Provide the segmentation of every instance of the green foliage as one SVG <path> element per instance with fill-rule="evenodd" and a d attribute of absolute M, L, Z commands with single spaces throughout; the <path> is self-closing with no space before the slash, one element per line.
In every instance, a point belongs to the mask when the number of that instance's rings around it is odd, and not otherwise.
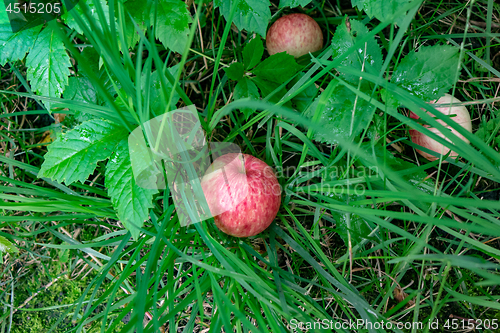
<path fill-rule="evenodd" d="M 125 130 L 118 125 L 102 119 L 95 119 L 83 123 L 64 135 L 60 135 L 49 147 L 48 153 L 45 156 L 45 160 L 37 177 L 47 177 L 66 184 L 70 184 L 76 181 L 84 182 L 95 169 L 98 162 L 107 159 L 112 153 L 114 148 L 127 133 Z"/>
<path fill-rule="evenodd" d="M 131 233 L 136 240 L 139 236 L 140 232 L 139 228 L 143 226 L 145 220 L 149 219 L 149 210 L 152 206 L 152 199 L 157 190 L 143 188 L 137 185 L 134 177 L 129 153 L 129 149 L 127 139 L 123 139 L 119 143 L 112 154 L 110 159 L 106 166 L 105 185 L 108 189 L 108 195 L 110 196 L 119 218 L 122 223 Z"/>
<path fill-rule="evenodd" d="M 103 26 L 108 26 L 110 21 L 109 12 L 109 7 L 106 0 L 96 0 L 94 3 L 94 0 L 78 0 L 88 6 L 89 13 L 93 20 L 101 31 L 103 30 Z M 64 21 L 71 29 L 75 29 L 79 34 L 83 34 L 83 30 L 78 24 L 73 15 L 79 16 L 88 26 L 89 20 L 83 15 L 84 11 L 82 5 L 77 5 L 70 10 L 72 11 L 67 11 L 61 16 Z M 101 9 L 107 22 L 101 22 L 98 12 L 97 8 Z"/>
<path fill-rule="evenodd" d="M 293 56 L 289 55 L 284 52 L 273 55 L 261 61 L 263 54 L 263 44 L 260 37 L 256 36 L 243 48 L 243 63 L 237 62 L 232 63 L 229 67 L 224 69 L 229 79 L 237 81 L 234 92 L 234 99 L 247 98 L 256 100 L 261 96 L 265 97 L 269 95 L 284 83 L 293 77 L 302 67 L 297 64 Z M 255 108 L 246 107 L 241 109 L 247 120 L 255 112 Z M 269 100 L 273 101 L 277 101 L 285 94 L 285 89 L 283 88 Z M 247 76 L 245 73 L 245 68 L 249 73 L 255 76 Z"/>
<path fill-rule="evenodd" d="M 32 49 L 29 53 L 26 62 L 28 69 L 27 74 L 27 78 L 30 82 L 32 90 L 42 95 L 52 97 L 60 97 L 68 83 L 68 77 L 70 74 L 69 68 L 71 67 L 71 63 L 65 47 L 57 32 L 50 26 L 42 30 L 38 36 Z M 43 102 L 49 111 L 51 108 L 51 103 L 47 101 Z"/>
<path fill-rule="evenodd" d="M 442 97 L 453 85 L 457 79 L 458 63 L 459 57 L 457 48 L 449 45 L 437 45 L 433 46 L 421 46 L 418 51 L 413 50 L 403 58 L 392 75 L 391 82 L 409 91 L 423 100 L 428 101 Z"/>
<path fill-rule="evenodd" d="M 64 91 L 63 97 L 66 99 L 78 101 L 95 104 L 97 103 L 97 93 L 92 83 L 86 76 L 81 75 L 79 76 L 72 76 L 68 78 L 68 84 Z"/>
<path fill-rule="evenodd" d="M 312 1 L 310 0 L 280 0 L 279 6 L 280 8 L 287 7 L 287 6 L 291 8 L 297 7 L 299 6 L 304 7 L 310 3 Z"/>
<path fill-rule="evenodd" d="M 271 18 L 270 4 L 269 0 L 260 1 L 258 0 L 240 0 L 236 1 L 228 0 L 215 0 L 214 3 L 215 7 L 219 8 L 224 17 L 228 20 L 235 4 L 236 8 L 234 17 L 232 21 L 238 29 L 250 32 L 257 32 L 260 36 L 265 37 L 268 23 Z"/>
<path fill-rule="evenodd" d="M 347 15 L 345 19 L 336 29 L 331 44 L 333 52 L 332 59 L 343 59 L 337 69 L 341 72 L 343 77 L 349 82 L 357 84 L 360 78 L 350 74 L 342 73 L 342 67 L 356 68 L 361 71 L 363 69 L 367 72 L 376 75 L 380 72 L 383 62 L 381 49 L 374 37 L 368 40 L 363 48 L 359 48 L 356 52 L 346 53 L 349 48 L 354 46 L 355 43 L 369 34 L 368 28 L 359 21 L 355 20 L 349 20 Z"/>
<path fill-rule="evenodd" d="M 340 236 L 346 245 L 349 246 L 349 242 L 353 246 L 357 245 L 367 238 L 374 228 L 370 223 L 359 216 L 355 214 L 346 213 L 342 213 L 331 211 L 332 216 L 335 220 L 336 224 L 335 230 Z M 347 204 L 347 198 L 352 201 L 364 199 L 364 196 L 359 196 L 353 195 L 349 196 L 345 195 L 337 195 L 332 198 Z"/>
<path fill-rule="evenodd" d="M 237 62 L 233 63 L 228 67 L 223 69 L 230 80 L 239 80 L 243 78 L 244 72 L 244 67 L 242 63 Z"/>
<path fill-rule="evenodd" d="M 291 78 L 296 72 L 302 68 L 302 66 L 298 65 L 295 60 L 294 57 L 284 52 L 282 52 L 273 55 L 267 58 L 263 61 L 256 67 L 252 71 L 256 76 L 266 81 L 281 84 L 285 82 Z"/>
<path fill-rule="evenodd" d="M 189 25 L 192 21 L 190 14 L 187 10 L 185 2 L 181 0 L 159 0 L 156 15 L 156 36 L 163 44 L 167 48 L 182 54 L 187 46 L 189 31 Z M 154 17 L 155 11 L 153 10 L 150 15 L 151 23 L 155 22 Z"/>
<path fill-rule="evenodd" d="M 258 64 L 259 64 L 262 58 L 264 52 L 264 48 L 262 40 L 259 36 L 254 37 L 245 47 L 242 52 L 243 56 L 243 61 L 244 67 L 247 71 L 253 68 Z"/>
<path fill-rule="evenodd" d="M 265 58 L 261 36 L 252 39 L 252 31 L 264 35 L 272 12 L 278 17 L 284 12 L 268 2 L 216 1 L 219 11 L 208 1 L 186 7 L 183 1 L 114 1 L 114 9 L 103 0 L 82 0 L 74 14 L 92 28 L 86 31 L 68 16 L 61 17 L 71 43 L 78 43 L 78 51 L 67 52 L 50 25 L 35 32 L 14 35 L 0 25 L 1 61 L 18 61 L 49 33 L 54 36 L 54 51 L 62 60 L 64 77 L 71 56 L 71 76 L 61 85 L 64 98 L 57 101 L 70 120 L 56 125 L 66 133 L 46 148 L 37 143 L 47 126 L 32 122 L 46 113 L 30 101 L 24 111 L 17 110 L 28 94 L 15 86 L 25 71 L 20 61 L 19 70 L 1 71 L 2 107 L 12 114 L 4 113 L 0 162 L 0 226 L 5 237 L 19 252 L 0 255 L 7 273 L 1 295 L 5 304 L 0 320 L 7 329 L 12 311 L 32 295 L 29 305 L 13 314 L 12 332 L 98 332 L 223 331 L 289 331 L 291 318 L 308 323 L 333 320 L 397 321 L 407 317 L 417 322 L 447 319 L 449 313 L 473 320 L 497 317 L 498 265 L 490 263 L 500 258 L 497 190 L 500 174 L 497 169 L 485 167 L 483 154 L 472 149 L 469 156 L 443 165 L 437 161 L 419 165 L 409 149 L 403 96 L 418 108 L 453 87 L 460 76 L 462 88 L 488 112 L 495 109 L 494 47 L 465 44 L 459 68 L 457 48 L 444 46 L 467 34 L 447 35 L 446 20 L 452 17 L 458 28 L 469 9 L 486 22 L 497 15 L 492 2 L 459 4 L 425 2 L 420 13 L 443 13 L 389 19 L 406 1 L 354 1 L 372 20 L 340 20 L 326 2 L 315 2 L 311 16 L 325 17 L 328 23 L 340 22 L 326 51 L 317 57 L 300 59 L 301 67 L 286 53 Z M 292 167 L 293 171 L 280 177 L 284 202 L 274 223 L 262 234 L 250 239 L 234 239 L 219 231 L 211 220 L 180 227 L 178 210 L 169 189 L 154 190 L 139 187 L 131 170 L 127 132 L 171 108 L 195 104 L 208 141 L 233 143 L 279 170 Z M 499 118 L 484 118 L 471 142 L 492 158 L 497 157 Z M 195 13 L 200 14 L 200 29 L 187 46 L 187 30 Z M 310 1 L 282 1 L 279 8 L 309 5 Z M 38 66 L 48 59 L 29 54 L 30 66 Z M 491 36 L 479 31 L 471 38 L 486 42 Z M 222 18 L 233 15 L 238 31 Z M 353 192 L 352 184 L 360 184 L 363 194 Z M 17 266 L 37 266 L 35 273 Z M 400 20 L 412 24 L 393 29 Z M 412 49 L 424 40 L 431 46 Z M 331 169 L 342 171 L 335 176 L 327 175 Z M 61 277 L 52 286 L 44 288 L 55 277 Z M 63 275 L 80 277 L 68 282 Z M 110 36 L 112 22 L 117 35 Z M 189 48 L 189 54 L 174 54 Z M 481 81 L 467 79 L 482 75 Z M 221 71 L 221 64 L 232 64 Z"/>
<path fill-rule="evenodd" d="M 393 17 L 395 13 L 405 5 L 411 1 L 409 0 L 351 0 L 352 6 L 357 6 L 359 10 L 363 10 L 370 17 L 374 17 L 381 21 L 384 21 Z M 396 17 L 397 23 L 399 18 Z"/>
<path fill-rule="evenodd" d="M 0 9 L 0 65 L 4 65 L 9 61 L 14 62 L 23 59 L 28 51 L 32 48 L 35 41 L 41 28 L 39 25 L 31 28 L 14 33 L 12 31 L 8 16 L 6 11 Z"/>
<path fill-rule="evenodd" d="M 234 92 L 234 99 L 236 100 L 242 98 L 248 98 L 256 100 L 260 97 L 258 89 L 256 85 L 252 82 L 250 78 L 244 78 L 238 82 L 235 87 Z M 255 109 L 246 107 L 241 109 L 247 120 L 255 111 Z"/>
<path fill-rule="evenodd" d="M 359 135 L 370 122 L 376 109 L 372 104 L 363 99 L 358 97 L 353 91 L 342 85 L 337 85 L 330 96 L 326 96 L 327 100 L 326 104 L 318 119 L 318 123 L 322 125 L 323 130 L 314 132 L 314 139 L 318 141 L 332 144 L 336 144 L 341 140 L 350 140 Z M 322 96 L 319 96 L 316 100 L 304 114 L 312 119 L 317 111 L 318 102 Z M 322 94 L 326 94 L 326 90 Z"/>
<path fill-rule="evenodd" d="M 4 252 L 5 253 L 18 253 L 19 251 L 16 246 L 15 246 L 6 238 L 2 236 L 0 236 L 0 253 Z"/>

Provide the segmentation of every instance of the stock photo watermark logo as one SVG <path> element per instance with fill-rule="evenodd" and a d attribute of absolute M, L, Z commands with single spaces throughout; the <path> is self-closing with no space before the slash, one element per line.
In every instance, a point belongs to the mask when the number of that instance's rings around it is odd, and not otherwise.
<path fill-rule="evenodd" d="M 78 2 L 78 0 L 4 0 L 5 10 L 13 33 L 43 25 L 48 22 L 57 19 L 67 12 L 72 10 Z M 2 25 L 5 22 L 1 22 Z"/>
<path fill-rule="evenodd" d="M 237 164 L 241 164 L 243 169 L 243 155 L 240 148 L 236 144 L 224 142 L 208 143 L 199 119 L 195 106 L 191 106 L 171 111 L 152 119 L 138 127 L 130 134 L 128 139 L 131 162 L 135 181 L 138 186 L 148 189 L 167 189 L 167 184 L 172 197 L 178 214 L 181 226 L 197 223 L 223 213 L 232 209 L 242 201 L 248 192 L 248 183 L 244 181 L 238 184 L 238 197 L 228 193 L 228 197 L 236 198 L 225 205 L 210 210 L 204 193 L 201 186 L 201 182 L 204 176 L 215 173 L 220 173 L 224 176 L 227 170 Z M 231 153 L 233 160 L 226 163 L 212 163 L 219 157 Z M 222 177 L 226 180 L 225 187 L 229 193 L 234 190 L 227 182 L 227 177 Z"/>
<path fill-rule="evenodd" d="M 307 185 L 293 187 L 296 194 L 306 199 L 310 199 L 318 194 L 333 196 L 338 196 L 349 195 L 360 196 L 364 195 L 367 189 L 367 181 L 371 177 L 377 178 L 380 177 L 379 170 L 377 166 L 366 167 L 361 165 L 348 167 L 341 165 L 333 165 L 318 171 L 313 168 L 290 166 L 282 168 L 278 167 L 274 170 L 277 177 L 289 179 L 292 185 L 296 182 L 293 180 L 300 180 L 301 184 L 307 183 Z"/>

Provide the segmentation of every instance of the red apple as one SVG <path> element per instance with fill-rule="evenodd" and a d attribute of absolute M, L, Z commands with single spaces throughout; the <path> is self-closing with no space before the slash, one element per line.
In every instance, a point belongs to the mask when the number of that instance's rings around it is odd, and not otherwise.
<path fill-rule="evenodd" d="M 452 104 L 452 106 L 436 107 L 437 110 L 446 115 L 450 115 L 452 120 L 461 125 L 465 129 L 470 132 L 472 132 L 472 127 L 470 115 L 465 106 L 454 106 L 459 103 L 460 105 L 461 101 L 454 97 L 448 94 L 446 94 L 437 101 L 432 101 L 428 103 L 447 104 Z M 414 129 L 410 129 L 411 140 L 415 143 L 439 154 L 446 155 L 450 150 L 449 148 L 434 140 Z M 463 140 L 468 144 L 470 142 L 455 130 L 448 126 L 441 120 L 436 120 L 441 124 L 450 130 L 454 134 Z M 439 158 L 417 149 L 418 153 L 430 161 L 433 161 Z M 445 135 L 435 128 L 431 128 L 427 125 L 424 126 L 444 139 Z M 457 152 L 452 151 L 449 157 L 456 159 L 458 156 Z M 412 112 L 410 112 L 410 117 L 414 119 L 420 118 Z M 447 140 L 451 142 L 448 138 Z"/>
<path fill-rule="evenodd" d="M 207 170 L 201 182 L 202 188 L 212 215 L 218 228 L 225 233 L 237 237 L 248 237 L 258 234 L 267 228 L 273 221 L 279 209 L 281 201 L 281 188 L 273 171 L 266 163 L 257 158 L 247 154 L 229 153 L 217 158 Z"/>
<path fill-rule="evenodd" d="M 267 33 L 266 42 L 268 52 L 271 56 L 276 53 L 285 52 L 295 57 L 299 57 L 310 52 L 314 52 L 320 50 L 323 46 L 323 34 L 317 22 L 309 16 L 304 14 L 296 13 L 281 17 L 271 26 Z"/>

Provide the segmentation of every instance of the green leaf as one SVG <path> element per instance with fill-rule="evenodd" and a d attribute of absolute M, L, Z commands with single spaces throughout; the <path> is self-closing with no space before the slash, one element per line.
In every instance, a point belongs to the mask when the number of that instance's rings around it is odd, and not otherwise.
<path fill-rule="evenodd" d="M 19 251 L 16 246 L 15 246 L 6 238 L 2 236 L 0 236 L 0 254 L 1 252 L 10 253 L 18 253 Z"/>
<path fill-rule="evenodd" d="M 380 21 L 384 21 L 391 18 L 400 8 L 404 6 L 410 2 L 410 0 L 351 0 L 352 6 L 357 6 L 359 10 L 363 10 L 370 17 L 375 17 Z M 403 18 L 400 17 L 396 18 L 396 22 L 400 24 L 399 20 Z"/>
<path fill-rule="evenodd" d="M 323 127 L 323 131 L 314 133 L 314 139 L 321 142 L 333 144 L 337 144 L 339 139 L 349 140 L 354 136 L 359 135 L 364 128 L 368 126 L 372 118 L 375 108 L 372 104 L 358 97 L 355 108 L 356 94 L 342 85 L 338 85 L 333 89 L 333 94 L 329 97 L 324 110 L 320 116 L 318 122 Z M 312 119 L 315 113 L 318 102 L 321 94 L 306 112 L 305 114 Z M 370 93 L 370 90 L 365 93 Z M 351 132 L 351 125 L 352 127 L 352 135 Z"/>
<path fill-rule="evenodd" d="M 392 76 L 391 81 L 415 95 L 426 101 L 434 100 L 444 95 L 453 85 L 458 77 L 456 74 L 458 66 L 459 57 L 458 48 L 446 45 L 436 45 L 434 46 L 420 47 L 419 52 L 413 51 L 406 55 L 397 67 Z"/>
<path fill-rule="evenodd" d="M 243 77 L 244 73 L 244 69 L 243 64 L 238 62 L 234 62 L 228 67 L 223 69 L 230 80 L 239 80 Z"/>
<path fill-rule="evenodd" d="M 76 31 L 80 34 L 84 33 L 76 21 L 73 17 L 73 15 L 78 15 L 87 24 L 89 23 L 84 15 L 80 5 L 76 5 L 69 11 L 60 16 L 68 26 Z M 99 28 L 102 30 L 102 24 L 97 11 L 96 6 L 93 0 L 77 0 L 80 2 L 85 2 L 90 10 L 90 14 Z M 103 11 L 106 21 L 104 24 L 108 25 L 107 21 L 110 22 L 109 11 L 109 7 L 106 0 L 95 0 L 97 2 L 98 2 Z"/>
<path fill-rule="evenodd" d="M 313 101 L 316 96 L 318 92 L 318 88 L 313 84 L 311 84 L 304 90 L 297 95 L 292 99 L 292 104 L 298 111 L 303 112 L 308 108 Z M 288 88 L 290 88 L 302 78 L 305 74 L 300 73 L 288 84 Z"/>
<path fill-rule="evenodd" d="M 149 219 L 149 209 L 153 207 L 152 201 L 153 197 L 157 190 L 143 188 L 138 186 L 135 181 L 132 169 L 127 139 L 123 139 L 117 146 L 106 166 L 105 185 L 108 189 L 108 194 L 112 201 L 114 207 L 120 220 L 127 230 L 129 230 L 134 238 L 138 239 L 140 232 L 139 228 L 143 226 L 145 220 Z"/>
<path fill-rule="evenodd" d="M 299 6 L 304 7 L 312 1 L 310 0 L 280 0 L 279 7 L 280 8 L 286 7 L 287 6 L 291 8 L 297 7 Z"/>
<path fill-rule="evenodd" d="M 32 90 L 40 95 L 52 97 L 60 97 L 68 83 L 69 69 L 71 65 L 70 59 L 67 53 L 64 45 L 58 34 L 51 27 L 46 27 L 38 36 L 33 48 L 28 55 L 26 63 L 27 67 L 27 78 L 30 82 Z M 51 103 L 44 100 L 44 104 L 50 112 Z"/>
<path fill-rule="evenodd" d="M 364 71 L 376 75 L 380 72 L 383 61 L 382 55 L 380 47 L 374 37 L 370 38 L 363 47 L 351 53 L 346 56 L 346 51 L 356 43 L 360 39 L 369 34 L 368 28 L 360 22 L 356 20 L 350 20 L 348 25 L 347 18 L 338 26 L 332 39 L 333 59 L 342 58 L 344 59 L 336 69 L 342 72 L 342 67 L 354 68 L 361 71 L 364 67 Z M 360 78 L 353 75 L 342 73 L 342 76 L 348 81 L 352 83 L 357 83 Z"/>
<path fill-rule="evenodd" d="M 97 103 L 97 93 L 94 87 L 90 81 L 87 77 L 82 75 L 83 76 L 75 76 L 69 77 L 68 85 L 65 89 L 63 95 L 65 99 L 75 100 L 87 103 Z"/>
<path fill-rule="evenodd" d="M 271 56 L 266 59 L 255 68 L 252 72 L 254 74 L 258 77 L 265 80 L 276 83 L 281 84 L 289 79 L 299 71 L 303 67 L 296 63 L 294 57 L 284 52 L 280 52 Z"/>
<path fill-rule="evenodd" d="M 36 26 L 29 29 L 20 31 L 13 34 L 7 13 L 4 11 L 0 10 L 0 65 L 3 66 L 9 61 L 15 61 L 23 59 L 28 51 L 31 49 L 36 39 L 41 28 L 41 26 Z"/>
<path fill-rule="evenodd" d="M 137 43 L 140 39 L 140 35 L 137 31 L 136 23 L 139 29 L 143 31 L 147 28 L 144 23 L 144 13 L 145 3 L 141 0 L 128 0 L 124 4 L 125 9 L 127 10 L 130 15 L 125 15 L 126 35 L 127 48 L 133 48 Z"/>
<path fill-rule="evenodd" d="M 143 90 L 149 89 L 149 95 L 150 108 L 156 116 L 164 113 L 166 108 L 165 107 L 172 91 L 172 86 L 168 80 L 166 80 L 166 95 L 163 100 L 162 85 L 159 72 L 155 70 L 150 76 L 150 86 L 146 88 L 146 76 L 143 72 L 142 81 L 142 86 Z M 179 102 L 180 96 L 175 90 L 172 101 L 171 109 L 175 109 L 175 105 Z M 175 76 L 180 65 L 176 65 L 170 68 L 167 68 L 171 75 Z"/>
<path fill-rule="evenodd" d="M 259 1 L 261 0 L 239 0 L 233 22 L 239 30 L 245 30 L 248 32 L 256 32 L 260 35 L 265 38 L 268 24 L 271 19 L 270 2 L 269 0 Z M 214 3 L 216 8 L 218 7 L 227 21 L 230 16 L 231 10 L 231 5 L 236 2 L 225 0 L 215 0 Z"/>
<path fill-rule="evenodd" d="M 234 92 L 234 99 L 236 100 L 248 97 L 252 99 L 259 99 L 259 92 L 257 87 L 249 78 L 245 77 L 237 83 Z M 247 121 L 251 115 L 256 111 L 252 108 L 242 108 L 241 110 L 245 116 Z"/>
<path fill-rule="evenodd" d="M 189 25 L 191 23 L 192 19 L 186 7 L 186 3 L 180 0 L 158 0 L 156 33 L 156 37 L 160 40 L 165 47 L 179 53 L 183 53 L 188 43 Z M 150 15 L 151 22 L 154 22 L 154 9 Z"/>
<path fill-rule="evenodd" d="M 259 35 L 258 35 L 248 43 L 243 50 L 243 62 L 246 70 L 248 70 L 256 66 L 260 62 L 264 52 L 264 48 L 263 43 Z"/>
<path fill-rule="evenodd" d="M 339 213 L 331 210 L 332 216 L 336 221 L 336 230 L 346 245 L 348 247 L 348 231 L 350 234 L 352 247 L 358 244 L 370 234 L 372 230 L 370 226 L 367 221 L 357 215 L 349 213 Z M 347 220 L 349 217 L 349 225 Z"/>
<path fill-rule="evenodd" d="M 59 135 L 55 141 L 48 146 L 48 152 L 45 156 L 45 159 L 39 172 L 38 177 L 47 177 L 60 182 L 64 182 L 70 184 L 76 181 L 84 182 L 95 169 L 98 161 L 106 160 L 111 154 L 114 148 L 122 138 L 126 136 L 127 132 L 123 127 L 108 121 L 100 119 L 94 119 L 83 123 L 63 135 Z"/>
<path fill-rule="evenodd" d="M 261 93 L 261 96 L 266 97 L 271 94 L 274 90 L 280 86 L 281 85 L 275 82 L 269 81 L 258 76 L 252 78 L 253 83 L 255 83 L 259 89 Z M 279 101 L 286 93 L 286 88 L 284 87 L 269 98 L 269 101 L 275 103 Z M 290 100 L 289 102 L 288 102 L 284 105 L 289 107 L 291 104 Z"/>
<path fill-rule="evenodd" d="M 388 168 L 399 173 L 401 177 L 413 185 L 418 189 L 429 194 L 433 194 L 434 184 L 432 179 L 428 178 L 427 172 L 420 170 L 416 170 L 417 166 L 414 164 L 406 161 L 395 156 L 391 153 L 387 151 L 384 152 L 384 148 L 377 145 L 374 146 L 370 143 L 365 143 L 361 145 L 361 149 L 365 150 L 368 155 L 373 155 L 374 152 L 377 164 Z M 375 181 L 371 185 L 376 189 L 386 189 L 386 184 L 380 184 L 379 187 Z M 365 165 L 369 165 L 369 161 L 365 161 Z"/>

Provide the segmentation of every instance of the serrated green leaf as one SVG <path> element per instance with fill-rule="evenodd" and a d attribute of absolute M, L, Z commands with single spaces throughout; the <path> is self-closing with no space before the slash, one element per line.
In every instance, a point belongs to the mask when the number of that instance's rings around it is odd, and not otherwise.
<path fill-rule="evenodd" d="M 18 253 L 19 251 L 16 246 L 15 246 L 6 238 L 2 236 L 0 236 L 0 252 L 9 253 Z"/>
<path fill-rule="evenodd" d="M 33 48 L 28 55 L 26 63 L 27 67 L 27 78 L 30 82 L 32 90 L 40 95 L 52 97 L 60 97 L 68 83 L 69 69 L 71 65 L 70 59 L 66 51 L 64 44 L 57 33 L 50 27 L 46 27 L 38 36 Z M 44 104 L 50 112 L 51 102 L 44 101 Z"/>
<path fill-rule="evenodd" d="M 261 60 L 264 52 L 264 48 L 263 43 L 259 35 L 258 35 L 248 43 L 243 50 L 243 61 L 245 69 L 250 69 L 256 66 Z"/>
<path fill-rule="evenodd" d="M 299 6 L 304 7 L 309 4 L 312 0 L 280 0 L 279 7 L 280 8 L 286 7 L 287 6 L 291 8 L 297 7 Z"/>
<path fill-rule="evenodd" d="M 76 181 L 84 182 L 95 169 L 98 161 L 106 160 L 111 154 L 114 148 L 122 138 L 127 135 L 127 131 L 121 126 L 105 120 L 98 119 L 94 119 L 83 123 L 63 135 L 59 135 L 55 141 L 48 146 L 48 152 L 45 156 L 45 159 L 39 172 L 38 177 L 47 177 L 60 182 L 64 182 L 68 185 Z"/>
<path fill-rule="evenodd" d="M 234 80 L 236 81 L 241 79 L 243 77 L 244 73 L 244 68 L 242 63 L 236 62 L 232 63 L 229 67 L 225 68 L 224 69 L 225 72 L 229 79 Z"/>
<path fill-rule="evenodd" d="M 351 0 L 352 6 L 356 6 L 359 10 L 363 10 L 370 17 L 374 17 L 381 21 L 384 21 L 392 17 L 397 11 L 410 2 L 410 0 Z M 396 18 L 396 22 L 399 23 L 400 18 Z"/>
<path fill-rule="evenodd" d="M 458 77 L 456 73 L 458 67 L 459 55 L 457 48 L 447 45 L 436 45 L 434 46 L 420 47 L 418 52 L 412 51 L 407 55 L 403 59 L 397 67 L 393 74 L 391 81 L 427 102 L 438 98 L 444 95 L 453 85 Z M 404 104 L 404 100 L 399 102 Z"/>
<path fill-rule="evenodd" d="M 265 80 L 276 83 L 281 84 L 289 79 L 299 71 L 303 67 L 297 64 L 294 57 L 284 52 L 280 52 L 271 56 L 266 59 L 255 68 L 252 72 L 254 74 L 258 77 Z"/>
<path fill-rule="evenodd" d="M 245 77 L 237 83 L 234 92 L 234 99 L 237 100 L 241 98 L 246 98 L 248 97 L 252 99 L 259 99 L 259 94 L 257 86 L 252 82 L 249 78 Z M 245 116 L 247 121 L 251 115 L 255 112 L 255 109 L 249 108 L 242 108 L 241 110 Z"/>
<path fill-rule="evenodd" d="M 153 207 L 152 201 L 153 197 L 157 190 L 143 188 L 138 186 L 135 181 L 132 169 L 127 139 L 123 139 L 117 146 L 106 166 L 105 185 L 108 189 L 108 194 L 112 201 L 114 207 L 120 220 L 127 230 L 129 230 L 136 240 L 139 236 L 140 232 L 139 228 L 143 226 L 145 220 L 149 219 L 149 209 Z"/>
<path fill-rule="evenodd" d="M 15 61 L 23 59 L 28 51 L 31 49 L 41 29 L 41 26 L 36 26 L 29 29 L 20 31 L 13 34 L 7 13 L 4 11 L 0 10 L 0 65 L 3 66 L 9 61 Z"/>
<path fill-rule="evenodd" d="M 360 39 L 366 36 L 369 32 L 368 28 L 360 22 L 356 20 L 350 20 L 350 27 L 348 29 L 347 18 L 338 26 L 332 39 L 333 59 L 342 58 L 344 59 L 337 68 L 341 73 L 344 78 L 351 83 L 357 83 L 360 78 L 353 75 L 342 73 L 342 67 L 356 68 L 361 71 L 363 67 L 366 72 L 376 75 L 380 72 L 383 61 L 382 55 L 380 47 L 374 37 L 370 38 L 366 43 L 365 46 L 351 53 L 346 56 L 346 51 L 356 43 Z"/>
<path fill-rule="evenodd" d="M 162 43 L 165 47 L 179 53 L 183 53 L 188 42 L 189 28 L 192 19 L 186 7 L 186 3 L 180 0 L 159 0 L 158 2 L 157 15 L 156 36 Z M 154 9 L 150 15 L 151 22 L 154 22 Z"/>
<path fill-rule="evenodd" d="M 259 1 L 261 0 L 240 0 L 234 16 L 233 22 L 238 29 L 247 31 L 248 32 L 256 32 L 260 35 L 265 38 L 268 24 L 271 18 L 270 4 L 270 0 Z M 227 21 L 230 16 L 231 10 L 231 5 L 235 2 L 224 0 L 215 0 L 214 3 L 216 8 L 218 7 Z"/>
<path fill-rule="evenodd" d="M 321 142 L 333 144 L 337 144 L 339 139 L 349 140 L 354 136 L 359 135 L 364 128 L 370 123 L 375 109 L 373 105 L 358 97 L 355 108 L 356 94 L 341 84 L 334 88 L 333 93 L 328 99 L 326 106 L 318 121 L 324 129 L 324 131 L 314 133 L 314 139 Z M 306 112 L 305 114 L 311 118 L 314 116 L 317 104 L 322 95 L 320 95 Z"/>

